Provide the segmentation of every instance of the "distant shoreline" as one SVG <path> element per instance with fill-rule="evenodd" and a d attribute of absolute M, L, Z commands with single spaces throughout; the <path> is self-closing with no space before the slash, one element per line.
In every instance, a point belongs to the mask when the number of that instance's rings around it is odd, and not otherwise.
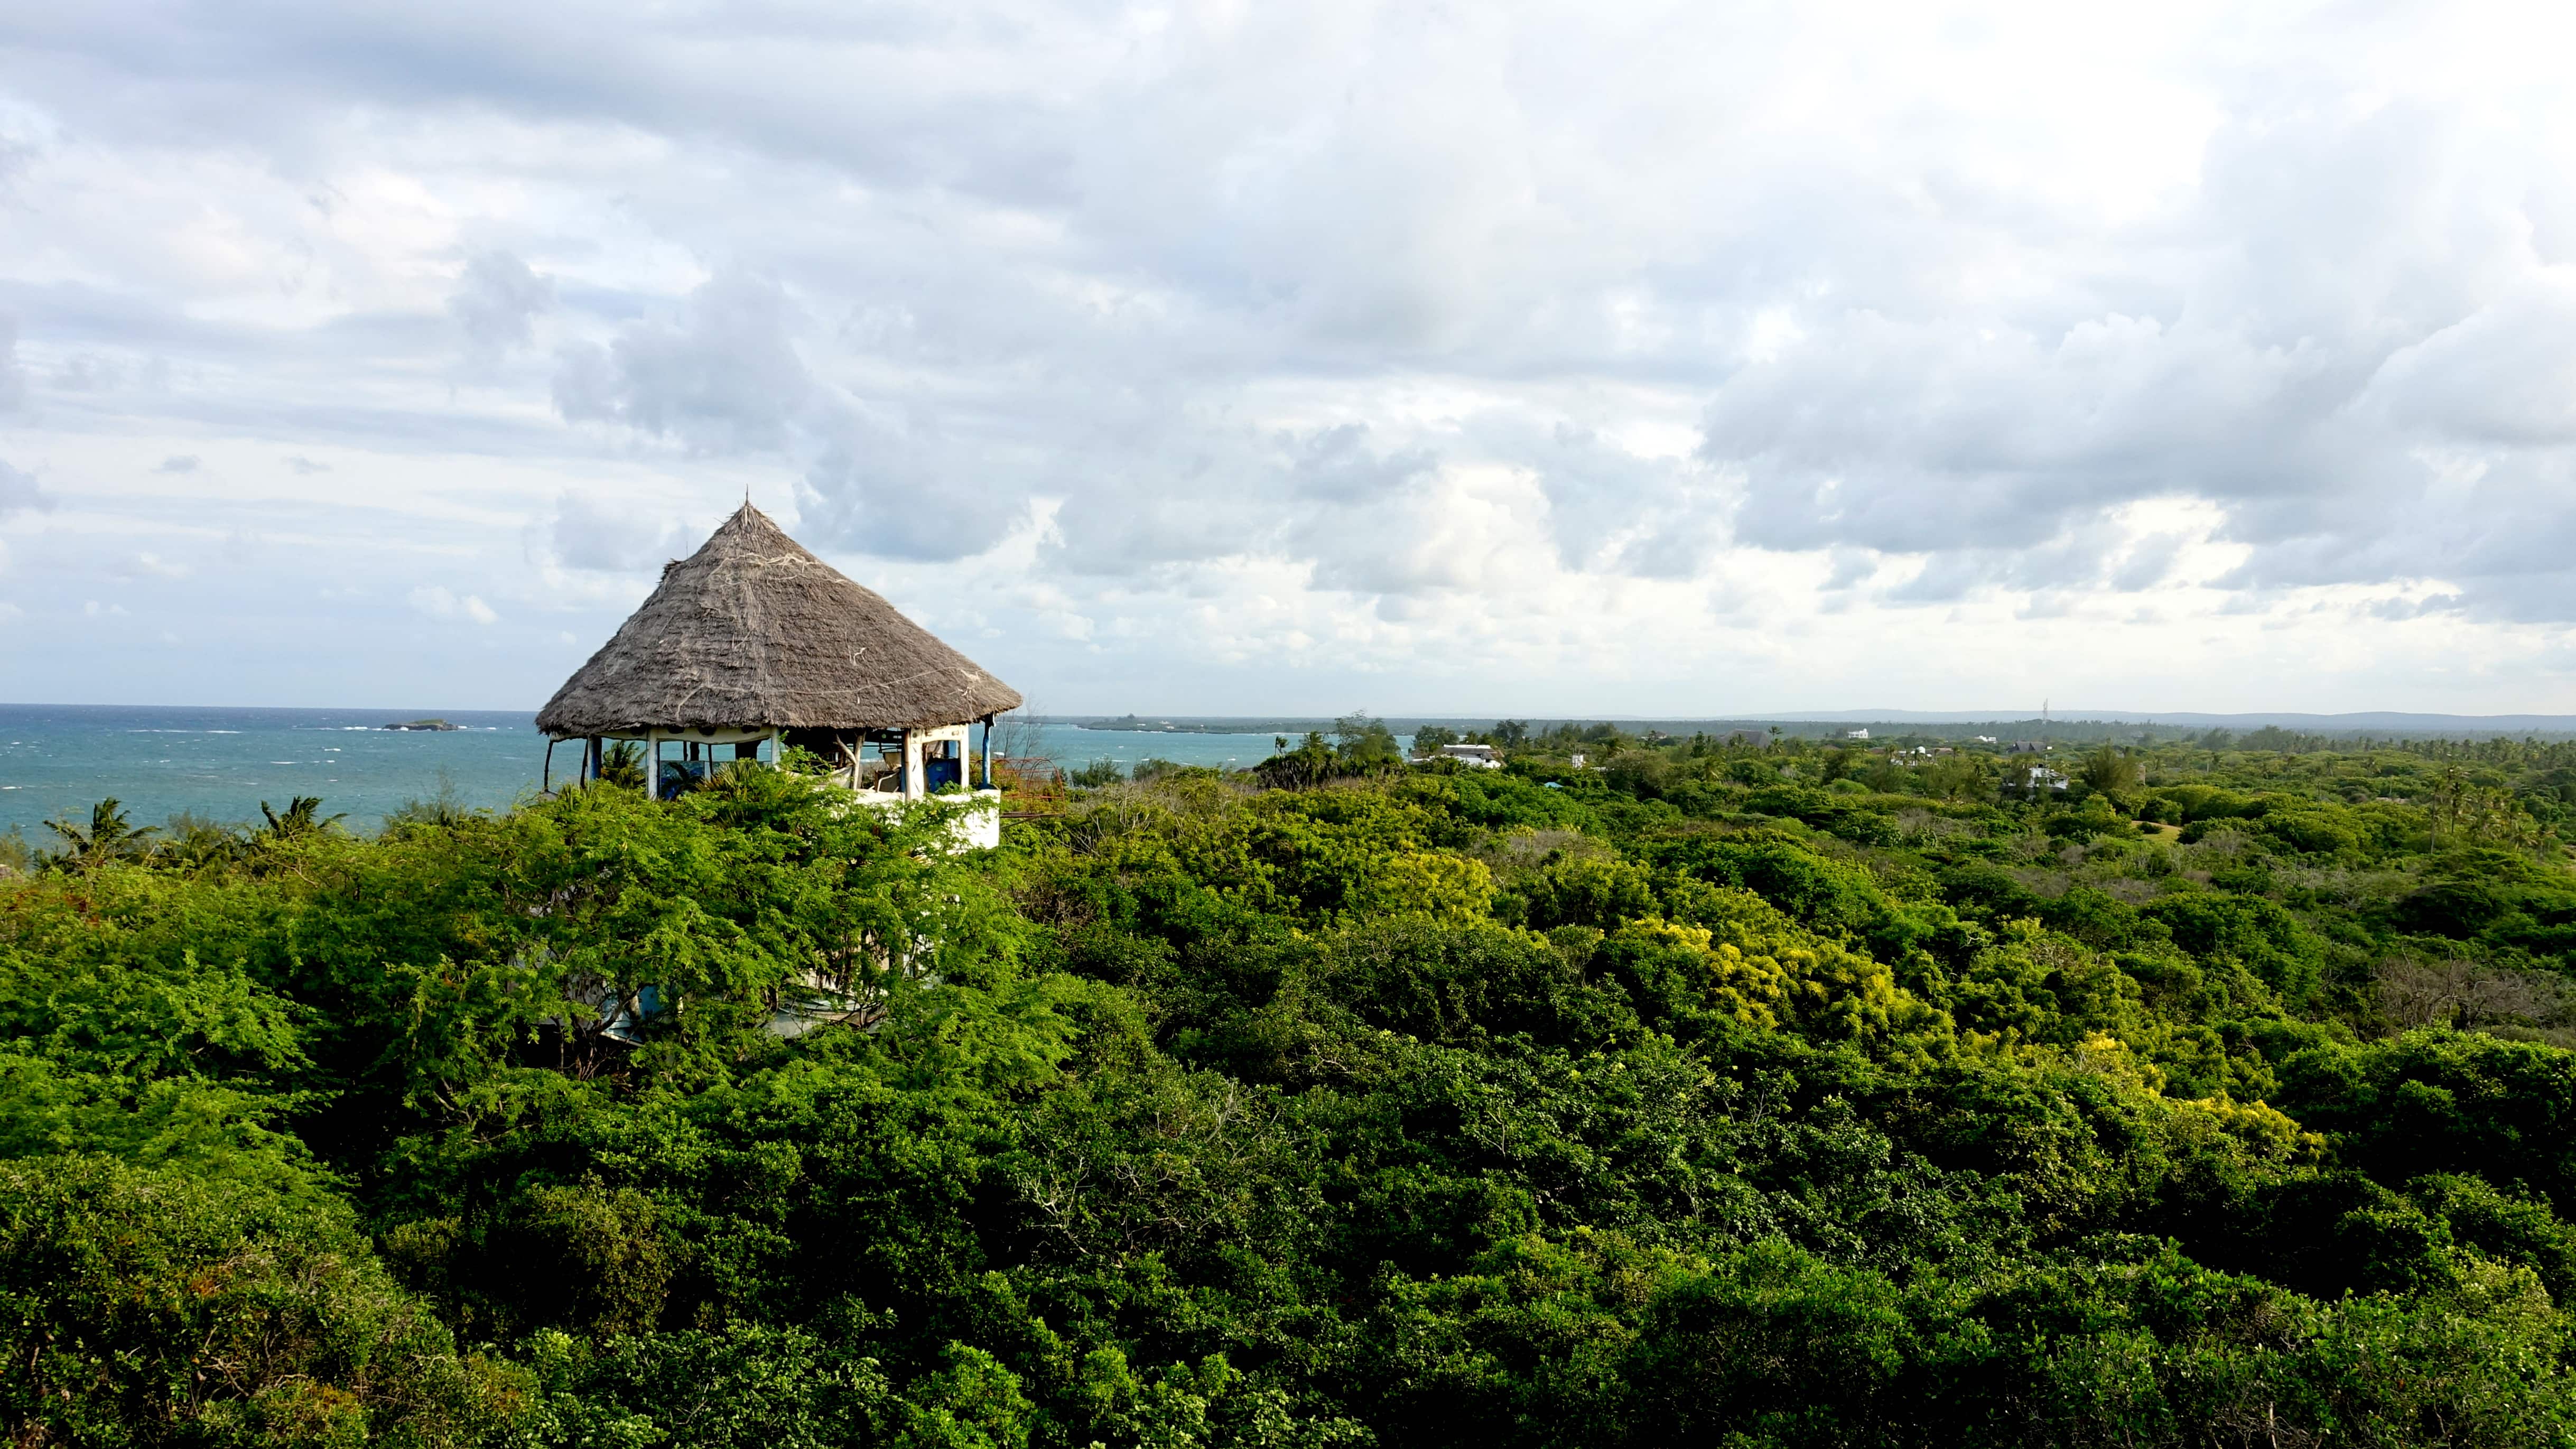
<path fill-rule="evenodd" d="M 1612 724 L 1633 732 L 1652 731 L 1682 736 L 1777 729 L 1786 735 L 1818 737 L 1863 727 L 1879 732 L 1937 737 L 1983 733 L 2024 737 L 2099 738 L 2112 731 L 2150 729 L 2176 734 L 2223 730 L 2245 733 L 2268 728 L 2336 738 L 2576 738 L 2576 715 L 2445 715 L 2401 712 L 2359 712 L 2342 714 L 2065 711 L 2018 717 L 1960 712 L 1856 711 L 1828 714 L 1684 718 L 1625 715 L 1386 715 L 1377 720 L 1401 735 L 1429 725 L 1480 732 L 1509 717 L 1537 733 L 1562 725 Z M 1036 717 L 1042 723 L 1099 732 L 1171 735 L 1291 735 L 1335 730 L 1333 718 L 1190 716 L 1157 717 L 1048 715 Z"/>

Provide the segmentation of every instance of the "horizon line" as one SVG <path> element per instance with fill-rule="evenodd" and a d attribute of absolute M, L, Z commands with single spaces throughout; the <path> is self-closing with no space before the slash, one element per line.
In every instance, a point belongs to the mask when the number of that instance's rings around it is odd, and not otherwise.
<path fill-rule="evenodd" d="M 1707 711 L 1692 713 L 1597 712 L 1569 714 L 1447 710 L 1360 711 L 1174 712 L 1053 711 L 1028 717 L 1041 722 L 1062 723 L 1132 719 L 1165 722 L 1327 723 L 1356 714 L 1374 718 L 1448 723 L 1514 719 L 1549 723 L 1663 723 L 1904 724 L 2042 723 L 2055 725 L 2219 723 L 2268 719 L 2325 723 L 2378 719 L 2391 727 L 2410 722 L 2529 728 L 2556 721 L 2576 730 L 2576 714 L 2532 710 L 2471 714 L 2391 708 L 2332 711 L 2273 709 L 2047 709 L 2045 713 L 1887 707 L 1853 709 Z M 36 701 L 0 701 L 0 709 L 262 711 L 328 713 L 384 713 L 435 717 L 436 708 L 371 704 L 295 705 Z M 447 706 L 450 714 L 523 715 L 533 724 L 535 709 Z"/>

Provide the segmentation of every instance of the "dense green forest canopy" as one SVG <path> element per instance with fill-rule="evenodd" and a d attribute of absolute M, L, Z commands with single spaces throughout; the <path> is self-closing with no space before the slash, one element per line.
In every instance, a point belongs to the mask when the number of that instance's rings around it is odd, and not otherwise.
<path fill-rule="evenodd" d="M 2576 941 L 2576 746 L 2509 741 L 2335 749 L 2222 739 L 2070 743 L 2054 751 L 1496 727 L 1508 769 L 1404 760 L 1383 728 L 1356 718 L 1236 777 L 1166 765 L 1028 783 L 999 852 L 949 852 L 939 803 L 890 819 L 795 771 L 741 766 L 671 803 L 600 785 L 490 813 L 420 809 L 363 838 L 303 800 L 246 829 L 134 825 L 111 802 L 0 877 L 0 1427 L 12 1444 L 1133 1445 L 2555 1444 L 2576 1442 L 2576 1007 L 2566 972 Z"/>

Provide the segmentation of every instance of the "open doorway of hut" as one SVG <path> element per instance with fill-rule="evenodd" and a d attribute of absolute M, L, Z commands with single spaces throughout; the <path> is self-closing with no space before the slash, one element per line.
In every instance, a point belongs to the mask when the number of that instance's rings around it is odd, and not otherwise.
<path fill-rule="evenodd" d="M 925 741 L 922 747 L 924 787 L 926 793 L 936 793 L 946 787 L 964 784 L 964 741 L 951 738 Z"/>

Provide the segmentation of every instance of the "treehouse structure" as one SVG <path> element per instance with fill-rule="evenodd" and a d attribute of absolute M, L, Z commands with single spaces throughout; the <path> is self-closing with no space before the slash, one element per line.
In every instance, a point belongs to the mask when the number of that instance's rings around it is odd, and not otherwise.
<path fill-rule="evenodd" d="M 537 714 L 537 724 L 548 736 L 548 780 L 557 745 L 580 742 L 579 777 L 597 778 L 613 741 L 634 741 L 644 749 L 647 790 L 659 799 L 689 788 L 726 760 L 775 760 L 785 745 L 807 749 L 827 760 L 863 802 L 887 806 L 938 796 L 963 796 L 960 835 L 971 846 L 999 843 L 999 796 L 992 783 L 992 717 L 1020 705 L 1022 696 L 788 537 L 773 521 L 746 502 L 694 555 L 667 564 L 653 593 Z M 980 750 L 970 726 L 984 725 Z"/>

